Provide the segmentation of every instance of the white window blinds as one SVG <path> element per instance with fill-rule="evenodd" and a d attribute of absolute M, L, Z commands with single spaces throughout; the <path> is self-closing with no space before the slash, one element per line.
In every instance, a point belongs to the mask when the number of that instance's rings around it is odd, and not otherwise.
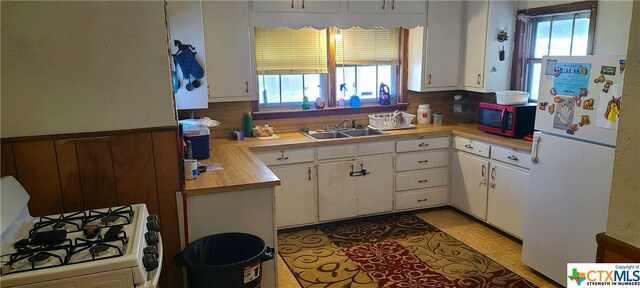
<path fill-rule="evenodd" d="M 342 34 L 342 40 L 336 40 L 336 63 L 342 65 L 382 65 L 387 64 L 397 65 L 399 62 L 399 28 L 388 30 L 377 27 L 373 29 L 363 29 L 355 27 L 347 29 L 339 29 L 338 33 Z"/>
<path fill-rule="evenodd" d="M 256 69 L 258 74 L 306 74 L 327 73 L 327 34 L 326 29 L 305 28 L 299 29 L 280 28 L 272 29 L 255 28 Z"/>

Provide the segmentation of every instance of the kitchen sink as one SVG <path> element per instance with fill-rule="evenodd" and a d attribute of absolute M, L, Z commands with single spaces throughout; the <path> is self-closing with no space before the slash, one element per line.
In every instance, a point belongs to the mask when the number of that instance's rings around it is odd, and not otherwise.
<path fill-rule="evenodd" d="M 358 137 L 374 135 L 380 135 L 385 134 L 381 131 L 376 129 L 366 128 L 362 129 L 345 130 L 340 133 L 346 134 L 352 137 Z"/>
<path fill-rule="evenodd" d="M 337 139 L 342 138 L 349 138 L 379 135 L 384 135 L 385 133 L 376 129 L 366 128 L 360 128 L 358 129 L 350 129 L 331 131 L 321 132 L 311 131 L 307 133 L 302 133 L 306 136 L 315 140 Z"/>

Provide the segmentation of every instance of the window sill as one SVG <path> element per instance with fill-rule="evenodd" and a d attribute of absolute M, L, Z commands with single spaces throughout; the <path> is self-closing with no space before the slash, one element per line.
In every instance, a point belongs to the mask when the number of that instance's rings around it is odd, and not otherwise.
<path fill-rule="evenodd" d="M 267 111 L 253 112 L 253 119 L 256 120 L 283 119 L 290 118 L 313 117 L 326 116 L 338 115 L 357 114 L 377 112 L 391 112 L 395 110 L 407 110 L 408 104 L 396 104 L 392 105 L 386 105 L 364 106 L 357 108 L 331 108 L 307 110 L 279 111 Z"/>

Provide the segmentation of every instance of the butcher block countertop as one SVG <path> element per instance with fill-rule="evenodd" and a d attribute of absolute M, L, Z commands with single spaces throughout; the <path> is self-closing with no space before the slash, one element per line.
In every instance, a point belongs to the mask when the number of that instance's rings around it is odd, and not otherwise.
<path fill-rule="evenodd" d="M 188 196 L 193 196 L 214 193 L 274 187 L 280 185 L 280 180 L 258 159 L 251 152 L 291 148 L 314 147 L 329 145 L 365 142 L 383 140 L 391 140 L 423 136 L 434 136 L 455 135 L 483 141 L 491 144 L 504 146 L 522 150 L 531 151 L 531 142 L 520 139 L 513 139 L 487 133 L 477 130 L 475 124 L 453 124 L 440 126 L 428 125 L 418 125 L 413 129 L 387 131 L 387 135 L 372 136 L 355 138 L 345 138 L 315 141 L 299 133 L 287 133 L 277 134 L 281 138 L 262 140 L 255 138 L 246 138 L 242 141 L 217 138 L 211 138 L 211 157 L 206 160 L 199 160 L 200 164 L 207 164 L 216 163 L 221 165 L 223 169 L 201 173 L 197 179 L 186 180 L 186 192 Z"/>

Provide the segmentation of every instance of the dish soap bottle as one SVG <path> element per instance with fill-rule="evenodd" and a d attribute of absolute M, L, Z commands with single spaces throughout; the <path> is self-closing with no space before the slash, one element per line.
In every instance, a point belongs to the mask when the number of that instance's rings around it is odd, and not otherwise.
<path fill-rule="evenodd" d="M 303 97 L 302 110 L 309 110 L 310 108 L 310 106 L 309 101 L 307 96 L 306 95 L 304 96 Z"/>

